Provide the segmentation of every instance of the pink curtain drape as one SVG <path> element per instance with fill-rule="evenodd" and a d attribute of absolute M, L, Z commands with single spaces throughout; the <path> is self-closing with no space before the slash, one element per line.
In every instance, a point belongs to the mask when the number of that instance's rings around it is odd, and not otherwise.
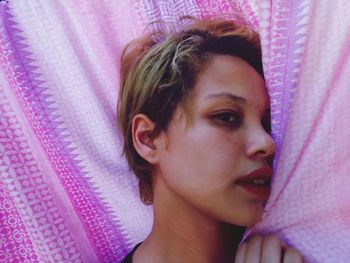
<path fill-rule="evenodd" d="M 159 19 L 175 24 L 183 14 L 206 18 L 219 16 L 252 26 L 261 34 L 265 76 L 271 98 L 273 134 L 277 144 L 273 189 L 263 220 L 251 231 L 259 233 L 274 233 L 301 251 L 307 262 L 347 262 L 350 255 L 350 163 L 347 159 L 350 154 L 350 116 L 347 111 L 350 94 L 350 2 L 343 0 L 332 1 L 300 0 L 206 0 L 166 1 L 136 0 L 110 1 L 9 0 L 0 2 L 0 262 L 119 262 L 130 249 L 147 235 L 152 221 L 151 208 L 143 205 L 139 200 L 136 182 L 121 154 L 122 144 L 115 117 L 118 82 L 119 57 L 123 47 L 127 42 L 143 33 L 146 26 Z"/>

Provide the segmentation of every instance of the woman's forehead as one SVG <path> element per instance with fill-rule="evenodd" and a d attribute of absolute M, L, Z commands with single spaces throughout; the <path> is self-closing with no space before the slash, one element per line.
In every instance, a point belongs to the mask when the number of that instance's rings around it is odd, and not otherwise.
<path fill-rule="evenodd" d="M 267 108 L 269 103 L 265 84 L 263 78 L 245 61 L 237 57 L 226 55 L 214 55 L 208 66 L 198 77 L 193 90 L 193 99 L 205 101 L 210 100 L 230 100 L 236 102 L 250 104 L 257 104 L 256 106 L 263 108 Z"/>

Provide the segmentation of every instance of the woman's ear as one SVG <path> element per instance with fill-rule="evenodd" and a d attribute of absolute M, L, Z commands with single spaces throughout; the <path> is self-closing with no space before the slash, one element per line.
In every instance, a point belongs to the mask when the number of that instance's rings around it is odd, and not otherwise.
<path fill-rule="evenodd" d="M 132 135 L 134 147 L 140 156 L 147 161 L 152 164 L 154 164 L 158 162 L 157 148 L 154 142 L 155 138 L 151 137 L 155 126 L 154 122 L 148 117 L 144 114 L 138 114 L 134 116 L 132 124 Z"/>

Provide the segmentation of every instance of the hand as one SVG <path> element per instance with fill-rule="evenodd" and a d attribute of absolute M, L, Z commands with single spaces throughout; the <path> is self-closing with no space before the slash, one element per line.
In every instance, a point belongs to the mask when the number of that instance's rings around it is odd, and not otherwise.
<path fill-rule="evenodd" d="M 301 254 L 296 250 L 292 248 L 288 247 L 281 241 L 276 237 L 272 235 L 267 236 L 254 236 L 250 238 L 239 247 L 236 254 L 235 263 L 302 263 L 303 261 Z"/>

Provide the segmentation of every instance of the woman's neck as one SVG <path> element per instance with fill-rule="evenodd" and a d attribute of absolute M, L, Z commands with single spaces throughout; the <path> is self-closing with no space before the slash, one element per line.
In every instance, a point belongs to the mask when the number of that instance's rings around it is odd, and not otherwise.
<path fill-rule="evenodd" d="M 133 260 L 134 263 L 142 262 L 146 263 L 150 262 L 154 263 L 167 262 L 171 263 L 180 262 L 198 262 L 203 263 L 230 262 L 234 262 L 235 253 L 244 233 L 244 228 L 231 225 L 220 222 L 196 210 L 188 204 L 179 199 L 166 195 L 162 195 L 162 199 L 154 199 L 154 222 L 152 230 L 148 237 L 136 251 Z"/>
<path fill-rule="evenodd" d="M 174 227 L 173 229 L 159 229 L 155 226 L 151 233 L 138 250 L 140 253 L 140 261 L 138 261 L 135 255 L 134 263 L 143 262 L 153 262 L 151 263 L 164 262 L 172 263 L 179 262 L 195 262 L 201 263 L 234 262 L 235 253 L 243 234 L 242 228 L 236 228 L 235 226 L 227 226 L 215 231 L 206 231 L 209 229 L 196 230 L 191 230 L 188 228 L 179 229 Z"/>

